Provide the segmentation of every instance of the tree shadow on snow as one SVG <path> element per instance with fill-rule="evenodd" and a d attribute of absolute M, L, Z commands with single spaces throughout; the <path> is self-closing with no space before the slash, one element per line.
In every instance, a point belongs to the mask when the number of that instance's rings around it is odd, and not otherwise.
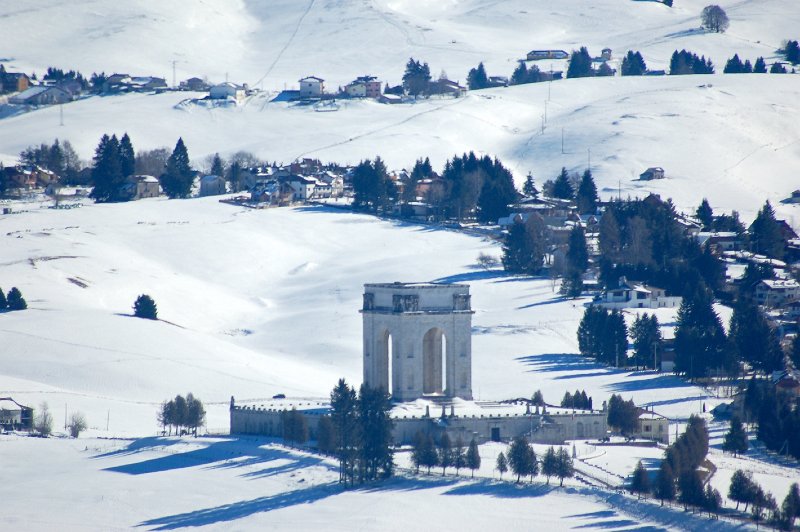
<path fill-rule="evenodd" d="M 628 380 L 611 384 L 605 386 L 606 389 L 612 392 L 627 392 L 656 389 L 673 388 L 689 388 L 694 386 L 674 376 L 663 376 L 647 379 Z"/>
<path fill-rule="evenodd" d="M 436 283 L 447 284 L 459 283 L 464 282 L 503 278 L 509 276 L 503 270 L 482 270 L 480 271 L 467 272 L 434 279 L 432 282 Z"/>
<path fill-rule="evenodd" d="M 570 353 L 547 353 L 543 354 L 529 355 L 514 358 L 516 361 L 525 365 L 534 367 L 531 371 L 542 372 L 551 372 L 562 371 L 566 372 L 581 371 L 591 371 L 593 370 L 602 375 L 610 375 L 624 372 L 624 370 L 620 370 L 600 364 L 578 354 Z"/>

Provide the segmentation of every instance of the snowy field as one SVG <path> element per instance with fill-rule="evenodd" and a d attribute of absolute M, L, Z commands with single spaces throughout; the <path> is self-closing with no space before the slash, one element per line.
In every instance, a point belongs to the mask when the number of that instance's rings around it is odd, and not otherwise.
<path fill-rule="evenodd" d="M 519 486 L 484 478 L 468 479 L 436 474 L 414 477 L 404 473 L 390 481 L 346 491 L 339 488 L 337 466 L 332 461 L 272 444 L 267 440 L 243 438 L 204 438 L 200 439 L 150 438 L 129 442 L 121 440 L 36 440 L 6 436 L 0 438 L 5 475 L 16 480 L 0 484 L 0 497 L 15 501 L 16 511 L 1 518 L 0 527 L 12 530 L 170 530 L 187 528 L 209 530 L 387 530 L 391 531 L 416 530 L 611 530 L 646 532 L 699 529 L 714 531 L 741 530 L 732 523 L 704 518 L 590 488 L 547 486 L 541 483 Z"/>

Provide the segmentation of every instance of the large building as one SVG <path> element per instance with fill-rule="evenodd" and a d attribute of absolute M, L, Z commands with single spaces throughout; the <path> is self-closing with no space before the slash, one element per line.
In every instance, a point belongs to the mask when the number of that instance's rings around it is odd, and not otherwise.
<path fill-rule="evenodd" d="M 393 421 L 393 441 L 397 444 L 411 444 L 418 432 L 430 433 L 437 438 L 446 432 L 454 440 L 460 437 L 464 441 L 506 441 L 523 434 L 535 443 L 559 444 L 576 439 L 600 439 L 607 435 L 606 411 L 565 409 L 553 405 L 533 406 L 526 400 L 496 401 L 472 401 L 471 299 L 468 285 L 425 283 L 380 283 L 365 285 L 362 304 L 364 382 L 373 387 L 384 387 L 391 395 L 395 405 L 390 414 Z M 319 419 L 331 411 L 328 399 L 274 399 L 266 402 L 237 404 L 232 396 L 230 407 L 231 434 L 258 434 L 280 437 L 282 433 L 282 412 L 295 408 L 303 414 L 308 424 L 311 438 L 315 439 Z"/>

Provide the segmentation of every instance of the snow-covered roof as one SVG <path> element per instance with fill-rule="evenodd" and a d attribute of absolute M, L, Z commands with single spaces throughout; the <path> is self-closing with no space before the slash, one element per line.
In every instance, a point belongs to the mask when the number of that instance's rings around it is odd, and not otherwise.
<path fill-rule="evenodd" d="M 765 279 L 760 282 L 770 289 L 800 288 L 800 284 L 793 279 Z"/>
<path fill-rule="evenodd" d="M 13 99 L 18 100 L 22 100 L 30 98 L 51 89 L 53 87 L 45 86 L 35 86 L 29 88 L 22 92 L 14 96 Z"/>
<path fill-rule="evenodd" d="M 0 410 L 15 411 L 19 411 L 23 409 L 29 408 L 18 403 L 9 397 L 0 398 Z"/>
<path fill-rule="evenodd" d="M 324 82 L 324 79 L 314 76 L 309 76 L 302 78 L 299 80 L 300 82 L 307 81 L 311 81 Z"/>

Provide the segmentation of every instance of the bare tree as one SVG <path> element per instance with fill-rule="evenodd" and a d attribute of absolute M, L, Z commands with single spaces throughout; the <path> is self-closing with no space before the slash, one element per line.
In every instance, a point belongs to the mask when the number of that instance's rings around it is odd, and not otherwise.
<path fill-rule="evenodd" d="M 725 11 L 718 5 L 708 5 L 702 10 L 701 17 L 702 26 L 707 30 L 719 33 L 724 33 L 729 26 L 729 20 Z"/>
<path fill-rule="evenodd" d="M 68 426 L 70 434 L 73 438 L 77 438 L 82 431 L 86 430 L 87 426 L 87 422 L 85 417 L 82 413 L 78 412 L 74 412 L 71 416 Z"/>
<path fill-rule="evenodd" d="M 150 175 L 158 177 L 165 171 L 167 161 L 171 154 L 171 150 L 165 147 L 138 152 L 135 157 L 135 172 L 140 175 Z"/>
<path fill-rule="evenodd" d="M 486 270 L 496 267 L 499 263 L 498 257 L 482 252 L 477 256 L 477 261 L 480 266 Z"/>
<path fill-rule="evenodd" d="M 40 406 L 39 410 L 35 417 L 34 424 L 34 429 L 44 436 L 49 436 L 52 431 L 53 419 L 52 415 L 49 411 L 49 405 L 44 401 Z"/>

